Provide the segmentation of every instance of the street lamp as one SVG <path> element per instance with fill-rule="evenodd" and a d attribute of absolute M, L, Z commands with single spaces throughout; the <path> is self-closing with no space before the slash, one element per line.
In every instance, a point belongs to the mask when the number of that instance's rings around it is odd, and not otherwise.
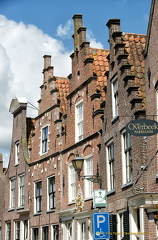
<path fill-rule="evenodd" d="M 91 175 L 81 176 L 80 173 L 83 167 L 84 159 L 85 158 L 79 157 L 79 154 L 77 153 L 75 158 L 72 160 L 72 164 L 74 168 L 78 175 L 79 181 L 80 179 L 80 178 L 89 180 L 90 181 L 96 183 L 100 183 L 101 186 L 102 180 L 101 176 L 99 176 L 99 172 L 98 165 L 97 163 L 97 171 L 96 175 Z"/>

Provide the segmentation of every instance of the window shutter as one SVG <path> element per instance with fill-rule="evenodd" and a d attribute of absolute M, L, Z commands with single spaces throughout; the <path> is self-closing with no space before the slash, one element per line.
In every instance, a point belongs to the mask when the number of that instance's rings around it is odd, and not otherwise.
<path fill-rule="evenodd" d="M 117 238 L 117 225 L 116 214 L 110 214 L 110 239 L 112 240 L 116 240 Z"/>
<path fill-rule="evenodd" d="M 129 240 L 130 239 L 129 228 L 129 210 L 127 209 L 124 213 L 124 223 L 123 221 L 124 227 L 124 240 Z"/>

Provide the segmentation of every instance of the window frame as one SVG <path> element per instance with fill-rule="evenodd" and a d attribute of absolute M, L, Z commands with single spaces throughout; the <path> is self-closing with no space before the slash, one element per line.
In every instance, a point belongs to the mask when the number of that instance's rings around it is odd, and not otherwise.
<path fill-rule="evenodd" d="M 72 164 L 71 163 L 68 167 L 68 192 L 69 192 L 68 194 L 69 202 L 74 202 L 76 197 L 76 173 L 74 168 Z"/>
<path fill-rule="evenodd" d="M 108 191 L 111 191 L 115 189 L 115 164 L 114 157 L 115 159 L 114 148 L 114 143 L 112 139 L 111 141 L 106 144 L 106 148 L 107 164 L 107 187 Z"/>
<path fill-rule="evenodd" d="M 92 176 L 93 174 L 93 159 L 91 154 L 85 157 L 84 158 L 84 175 L 87 176 Z M 92 198 L 93 196 L 93 182 L 92 182 L 85 178 L 84 181 L 84 194 L 85 198 Z"/>
<path fill-rule="evenodd" d="M 123 174 L 122 172 L 123 180 L 123 185 L 131 184 L 132 182 L 133 173 L 132 168 L 132 151 L 131 136 L 128 132 L 124 130 L 121 135 L 122 135 L 122 162 L 123 166 L 122 168 Z"/>
<path fill-rule="evenodd" d="M 111 81 L 111 85 L 112 97 L 112 114 L 113 118 L 115 118 L 119 116 L 119 104 L 118 89 L 118 79 L 116 75 Z"/>
<path fill-rule="evenodd" d="M 10 208 L 13 209 L 15 208 L 15 201 L 16 193 L 15 195 L 16 187 L 16 178 L 14 177 L 10 179 Z"/>
<path fill-rule="evenodd" d="M 53 224 L 52 227 L 52 240 L 59 240 L 59 225 L 57 224 Z M 56 236 L 56 234 L 57 234 L 57 235 Z"/>
<path fill-rule="evenodd" d="M 42 226 L 41 230 L 42 240 L 49 240 L 49 227 L 47 224 L 46 226 Z M 44 228 L 46 231 L 47 232 L 44 232 Z M 45 234 L 46 234 L 46 235 L 45 236 Z"/>
<path fill-rule="evenodd" d="M 6 228 L 5 235 L 6 233 L 5 239 L 7 240 L 11 240 L 11 222 L 6 222 Z"/>
<path fill-rule="evenodd" d="M 49 150 L 48 146 L 49 140 L 49 125 L 45 125 L 47 126 L 42 127 L 41 132 L 41 152 L 40 150 L 41 154 L 42 155 L 46 154 Z M 46 129 L 46 133 L 45 131 Z"/>
<path fill-rule="evenodd" d="M 19 164 L 20 156 L 20 141 L 19 140 L 15 142 L 15 165 L 18 165 Z"/>
<path fill-rule="evenodd" d="M 83 138 L 83 119 L 84 111 L 83 104 L 83 100 L 81 100 L 75 104 L 75 138 L 76 142 L 78 142 L 82 140 Z M 82 107 L 82 111 L 81 112 L 79 111 L 80 109 L 79 107 L 81 106 Z"/>
<path fill-rule="evenodd" d="M 21 225 L 20 221 L 15 221 L 15 240 L 20 240 L 21 234 L 20 236 L 21 232 L 20 229 L 21 231 L 21 226 L 19 225 Z"/>
<path fill-rule="evenodd" d="M 32 228 L 32 240 L 38 240 L 39 232 L 39 228 L 35 227 L 36 228 Z M 36 236 L 36 234 L 37 234 L 37 235 Z"/>
<path fill-rule="evenodd" d="M 47 178 L 47 197 L 48 195 L 47 202 L 47 209 L 50 211 L 55 209 L 56 207 L 56 190 L 55 181 L 55 177 L 54 175 Z M 53 187 L 51 184 L 50 186 L 51 180 L 53 185 Z"/>
<path fill-rule="evenodd" d="M 24 192 L 25 186 L 25 176 L 26 175 L 23 174 L 19 175 L 19 202 L 18 200 L 19 205 L 18 203 L 19 207 L 23 207 L 25 202 L 24 199 L 25 201 L 25 190 Z M 21 179 L 23 178 L 23 180 L 21 183 Z M 22 182 L 22 186 L 21 184 Z"/>
<path fill-rule="evenodd" d="M 42 212 L 42 182 L 41 180 L 37 181 L 35 183 L 35 194 L 34 192 L 35 199 L 35 203 L 34 210 L 36 214 L 37 212 L 37 214 Z M 41 185 L 40 188 L 40 192 L 38 188 L 37 190 L 37 187 L 39 183 Z M 38 192 L 36 191 L 38 190 Z M 36 194 L 38 193 L 38 195 Z"/>

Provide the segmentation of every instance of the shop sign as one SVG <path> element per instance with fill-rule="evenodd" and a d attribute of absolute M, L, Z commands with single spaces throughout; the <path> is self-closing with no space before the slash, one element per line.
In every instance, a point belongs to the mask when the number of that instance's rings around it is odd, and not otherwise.
<path fill-rule="evenodd" d="M 135 120 L 130 122 L 126 125 L 126 131 L 132 135 L 139 136 L 150 136 L 158 133 L 158 122 L 154 121 L 155 120 L 145 119 L 137 119 L 139 120 Z"/>
<path fill-rule="evenodd" d="M 96 207 L 106 207 L 106 201 L 107 203 L 106 199 L 107 200 L 106 190 L 94 190 L 93 197 L 93 205 L 94 209 Z"/>

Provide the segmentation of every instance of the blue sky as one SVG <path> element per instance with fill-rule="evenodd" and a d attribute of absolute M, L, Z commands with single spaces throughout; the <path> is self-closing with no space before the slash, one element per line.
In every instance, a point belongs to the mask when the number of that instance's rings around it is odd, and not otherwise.
<path fill-rule="evenodd" d="M 24 97 L 32 104 L 38 107 L 37 101 L 40 99 L 40 91 L 39 87 L 42 83 L 43 75 L 42 76 L 43 64 L 43 55 L 48 54 L 52 55 L 52 64 L 54 67 L 54 75 L 66 77 L 71 73 L 71 61 L 70 56 L 73 50 L 73 41 L 72 37 L 73 31 L 73 23 L 72 18 L 74 14 L 83 14 L 83 26 L 87 27 L 87 41 L 90 41 L 91 47 L 102 48 L 109 48 L 108 41 L 108 31 L 106 24 L 110 18 L 121 18 L 121 31 L 131 33 L 146 34 L 148 22 L 151 0 L 63 0 L 0 0 L 0 60 L 1 64 L 0 71 L 0 95 L 1 99 L 0 104 L 0 151 L 3 155 L 5 168 L 8 164 L 11 141 L 12 129 L 12 117 L 8 110 L 12 99 L 16 97 Z M 37 116 L 37 111 L 28 108 L 28 116 L 34 117 Z"/>
<path fill-rule="evenodd" d="M 57 27 L 61 24 L 64 26 L 67 21 L 71 19 L 74 14 L 83 14 L 84 26 L 91 29 L 96 39 L 102 43 L 105 48 L 109 47 L 107 41 L 108 34 L 106 24 L 110 18 L 121 18 L 121 30 L 125 32 L 138 33 L 146 34 L 147 25 L 148 21 L 148 17 L 151 1 L 151 0 L 86 0 L 59 0 L 61 1 L 55 0 L 0 0 L 0 13 L 4 15 L 8 18 L 18 22 L 22 21 L 26 24 L 32 24 L 36 26 L 40 29 L 45 33 L 53 37 L 57 37 L 56 35 Z M 72 40 L 70 35 L 69 38 L 64 39 L 64 43 L 67 48 L 72 48 Z"/>

